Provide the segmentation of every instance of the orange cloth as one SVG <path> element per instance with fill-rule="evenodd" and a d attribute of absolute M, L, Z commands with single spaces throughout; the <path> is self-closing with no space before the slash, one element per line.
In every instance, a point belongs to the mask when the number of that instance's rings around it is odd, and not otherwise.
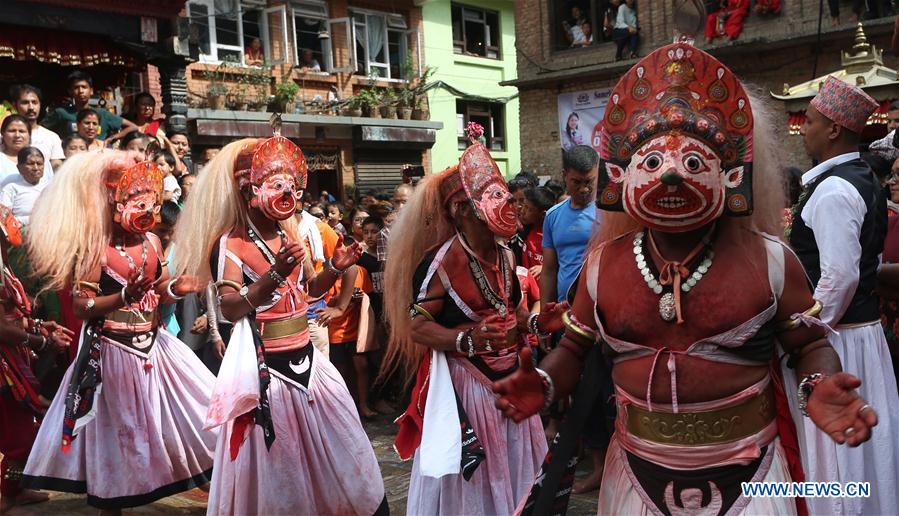
<path fill-rule="evenodd" d="M 340 343 L 353 342 L 357 340 L 361 315 L 360 310 L 361 306 L 360 299 L 354 297 L 344 313 L 341 317 L 332 319 L 328 325 L 329 341 L 335 344 Z M 369 294 L 373 290 L 369 275 L 363 268 L 357 267 L 358 271 L 354 285 L 354 289 L 358 289 Z M 342 280 L 340 277 L 334 285 L 329 293 L 332 299 L 338 297 L 342 284 Z"/>
<path fill-rule="evenodd" d="M 319 221 L 315 223 L 321 234 L 323 245 L 323 253 L 326 260 L 330 260 L 339 242 L 339 235 L 325 222 Z M 324 262 L 315 262 L 314 264 L 316 272 L 320 272 L 324 266 Z"/>

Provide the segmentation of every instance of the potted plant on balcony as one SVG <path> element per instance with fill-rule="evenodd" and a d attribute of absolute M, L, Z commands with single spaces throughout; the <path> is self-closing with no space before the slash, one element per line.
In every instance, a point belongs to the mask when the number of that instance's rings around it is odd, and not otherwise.
<path fill-rule="evenodd" d="M 282 113 L 293 113 L 295 106 L 295 99 L 300 90 L 300 86 L 286 75 L 275 87 L 275 95 Z"/>
<path fill-rule="evenodd" d="M 380 107 L 380 99 L 373 89 L 361 89 L 357 95 L 360 99 L 361 106 L 366 117 L 375 118 L 381 118 Z"/>
<path fill-rule="evenodd" d="M 400 119 L 407 120 L 411 119 L 415 101 L 415 97 L 414 90 L 410 87 L 410 83 L 407 82 L 398 92 L 398 99 L 397 106 L 398 116 Z"/>
<path fill-rule="evenodd" d="M 398 98 L 396 93 L 393 88 L 388 87 L 381 90 L 380 97 L 381 104 L 380 109 L 382 117 L 386 119 L 397 119 L 397 104 Z"/>
<path fill-rule="evenodd" d="M 218 110 L 222 110 L 225 108 L 226 98 L 228 91 L 226 86 L 222 82 L 212 81 L 207 88 L 207 104 L 210 109 Z"/>
<path fill-rule="evenodd" d="M 354 95 L 346 99 L 342 112 L 343 116 L 358 117 L 362 117 L 362 108 L 364 103 L 363 98 L 359 95 Z"/>

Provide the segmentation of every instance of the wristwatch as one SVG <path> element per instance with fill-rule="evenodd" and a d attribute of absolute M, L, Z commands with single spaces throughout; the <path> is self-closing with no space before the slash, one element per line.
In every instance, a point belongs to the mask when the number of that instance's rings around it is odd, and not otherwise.
<path fill-rule="evenodd" d="M 239 290 L 238 292 L 239 294 L 251 308 L 251 309 L 255 310 L 256 307 L 252 304 L 248 297 L 249 292 L 249 288 L 247 285 L 243 285 Z"/>

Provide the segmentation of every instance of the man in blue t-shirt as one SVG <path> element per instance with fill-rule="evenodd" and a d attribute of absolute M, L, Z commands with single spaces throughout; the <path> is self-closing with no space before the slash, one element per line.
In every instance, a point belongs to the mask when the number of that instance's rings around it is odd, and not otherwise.
<path fill-rule="evenodd" d="M 593 147 L 578 145 L 571 148 L 563 154 L 563 176 L 568 198 L 546 212 L 543 229 L 543 269 L 540 280 L 541 304 L 564 301 L 571 285 L 576 281 L 584 261 L 585 250 L 600 216 L 594 204 L 598 169 L 598 157 Z M 585 434 L 585 445 L 590 451 L 594 465 L 593 471 L 586 477 L 573 484 L 572 493 L 580 494 L 598 489 L 602 477 L 605 454 L 609 440 L 607 419 L 614 416 L 614 405 L 607 403 L 597 403 L 589 415 L 591 422 Z M 553 433 L 562 415 L 551 412 L 548 434 Z M 605 379 L 605 390 L 611 395 L 611 377 Z M 600 396 L 607 399 L 611 396 Z"/>
<path fill-rule="evenodd" d="M 592 147 L 581 145 L 571 148 L 563 154 L 563 177 L 568 195 L 568 199 L 552 207 L 546 214 L 543 227 L 543 250 L 544 262 L 540 281 L 541 305 L 565 300 L 568 289 L 575 280 L 583 263 L 583 255 L 599 216 L 594 204 L 598 165 L 598 156 Z"/>

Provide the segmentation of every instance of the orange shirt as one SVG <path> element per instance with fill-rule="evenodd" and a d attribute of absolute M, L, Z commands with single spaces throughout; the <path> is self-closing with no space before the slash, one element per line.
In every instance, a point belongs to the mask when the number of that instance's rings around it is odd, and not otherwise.
<path fill-rule="evenodd" d="M 323 244 L 323 253 L 326 260 L 330 260 L 339 242 L 340 236 L 325 222 L 319 221 L 315 223 L 321 235 Z M 315 262 L 314 264 L 316 272 L 320 272 L 324 266 L 324 262 Z"/>
<path fill-rule="evenodd" d="M 349 342 L 353 342 L 357 340 L 361 315 L 361 298 L 354 296 L 343 316 L 339 318 L 332 319 L 328 325 L 329 338 L 330 342 L 335 344 Z M 362 292 L 368 293 L 372 291 L 372 285 L 368 273 L 362 267 L 357 267 L 358 272 L 354 287 Z M 333 298 L 338 296 L 342 284 L 342 280 L 338 279 L 328 294 Z"/>

